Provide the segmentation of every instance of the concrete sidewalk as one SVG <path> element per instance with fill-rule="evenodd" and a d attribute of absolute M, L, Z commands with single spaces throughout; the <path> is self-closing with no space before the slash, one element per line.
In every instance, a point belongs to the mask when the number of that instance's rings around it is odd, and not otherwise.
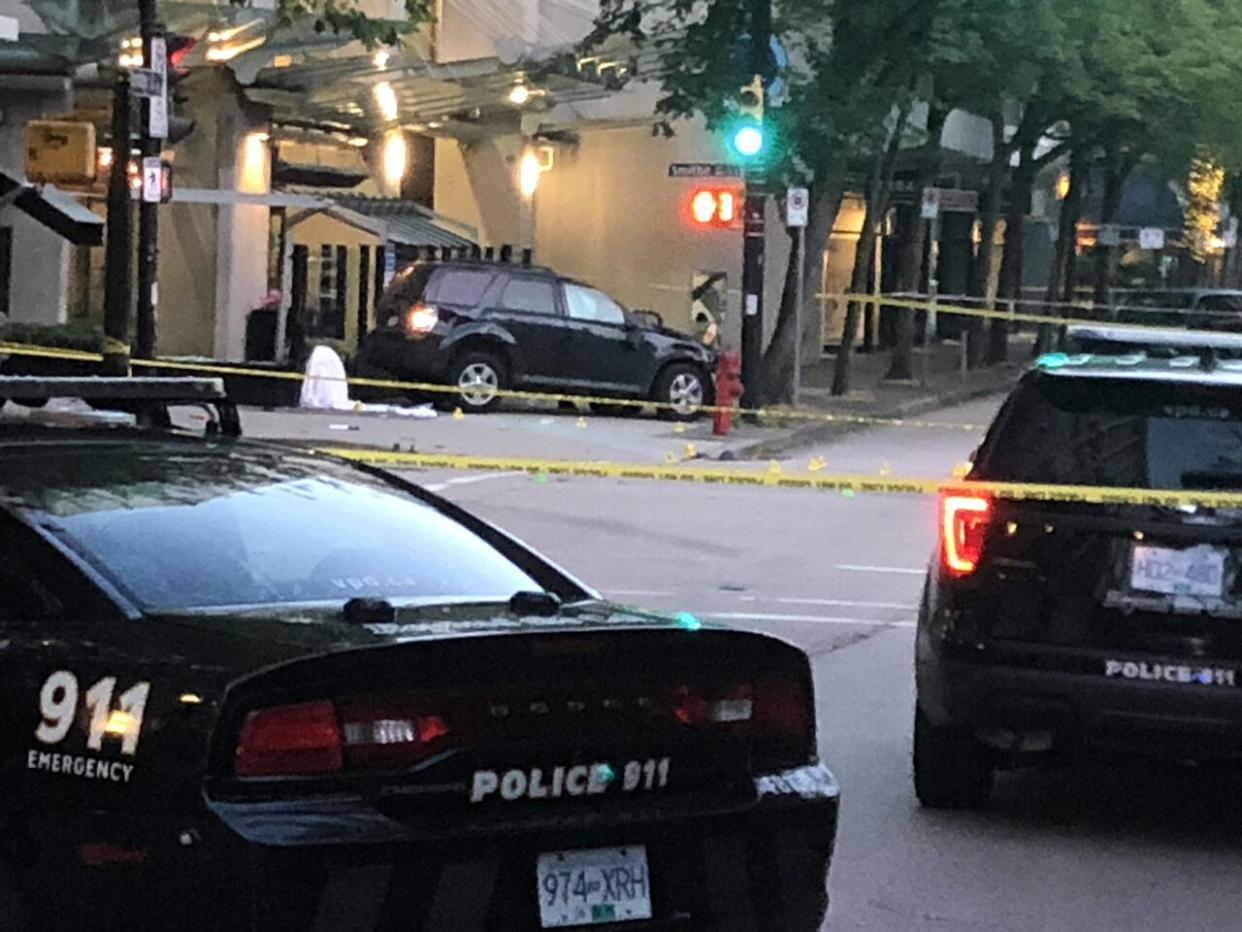
<path fill-rule="evenodd" d="M 243 408 L 243 431 L 250 437 L 319 446 L 357 446 L 433 454 L 454 454 L 522 459 L 584 460 L 653 464 L 701 459 L 722 460 L 776 459 L 868 425 L 859 423 L 778 417 L 762 425 L 735 422 L 729 438 L 713 437 L 710 417 L 682 425 L 647 415 L 630 418 L 601 417 L 586 410 L 568 411 L 549 405 L 522 402 L 491 414 L 458 416 L 442 413 L 433 419 L 423 420 L 394 415 Z M 958 346 L 942 342 L 927 355 L 926 383 L 886 383 L 889 353 L 857 356 L 854 371 L 855 391 L 840 399 L 829 393 L 834 361 L 830 359 L 806 368 L 803 413 L 865 418 L 902 419 L 1009 389 L 1022 369 L 1015 365 L 969 373 L 964 380 L 957 369 Z M 1026 346 L 1014 346 L 1014 358 L 1027 358 Z M 916 372 L 921 372 L 921 358 L 916 358 Z"/>

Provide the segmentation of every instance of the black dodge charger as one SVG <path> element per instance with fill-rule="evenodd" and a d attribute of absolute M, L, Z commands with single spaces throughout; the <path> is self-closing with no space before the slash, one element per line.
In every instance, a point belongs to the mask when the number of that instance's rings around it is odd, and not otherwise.
<path fill-rule="evenodd" d="M 212 380 L 0 380 L 0 527 L 0 929 L 27 930 L 525 930 L 560 928 L 817 931 L 823 921 L 838 808 L 838 785 L 817 756 L 812 680 L 806 655 L 774 639 L 614 606 L 504 533 L 392 474 L 319 456 L 241 441 L 236 413 Z M 81 410 L 27 408 L 69 394 Z"/>

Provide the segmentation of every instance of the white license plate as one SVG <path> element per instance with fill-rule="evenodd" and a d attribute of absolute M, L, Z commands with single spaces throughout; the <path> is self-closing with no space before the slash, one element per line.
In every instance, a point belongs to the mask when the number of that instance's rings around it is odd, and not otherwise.
<path fill-rule="evenodd" d="M 542 927 L 546 929 L 595 925 L 653 918 L 646 847 L 640 846 L 546 853 L 539 856 L 537 863 L 537 881 Z"/>
<path fill-rule="evenodd" d="M 1170 595 L 1182 595 L 1199 597 L 1220 598 L 1224 594 L 1225 553 L 1223 549 L 1207 545 L 1186 549 L 1173 549 L 1144 545 L 1134 545 L 1131 567 L 1131 585 L 1133 589 Z"/>

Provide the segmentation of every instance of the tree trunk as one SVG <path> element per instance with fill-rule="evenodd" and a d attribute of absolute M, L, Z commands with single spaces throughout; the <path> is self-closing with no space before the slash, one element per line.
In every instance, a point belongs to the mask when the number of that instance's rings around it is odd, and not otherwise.
<path fill-rule="evenodd" d="M 1006 213 L 1006 231 L 1000 271 L 998 294 L 1001 299 L 1020 300 L 1021 292 L 1025 221 L 1029 209 L 1036 168 L 1033 162 L 1034 141 L 1026 141 L 1021 145 L 1019 166 L 1014 170 L 1010 204 Z M 1008 348 L 1009 320 L 995 319 L 992 324 L 988 359 L 990 363 L 997 364 L 1007 360 Z"/>
<path fill-rule="evenodd" d="M 909 114 L 908 108 L 900 116 L 891 134 L 888 145 L 877 157 L 868 185 L 866 208 L 851 280 L 851 294 L 861 294 L 868 292 L 880 223 L 888 208 L 895 169 L 901 141 Z M 831 391 L 834 396 L 847 395 L 850 390 L 853 349 L 862 309 L 861 302 L 851 301 L 848 306 L 835 368 Z"/>
<path fill-rule="evenodd" d="M 920 289 L 924 264 L 928 225 L 917 208 L 914 213 L 914 228 L 899 257 L 896 290 L 900 293 L 913 293 Z M 921 156 L 919 172 L 915 187 L 917 198 L 923 189 L 934 184 L 939 174 L 941 159 L 943 130 L 949 112 L 943 108 L 931 107 L 928 117 L 928 139 Z M 898 312 L 895 344 L 886 378 L 890 380 L 908 380 L 913 378 L 913 351 L 915 340 L 916 313 L 907 309 Z"/>
<path fill-rule="evenodd" d="M 1013 148 L 1005 139 L 1005 123 L 1003 115 L 999 110 L 991 117 L 993 157 L 989 167 L 987 187 L 981 211 L 981 232 L 979 249 L 976 259 L 973 294 L 982 299 L 981 305 L 992 310 L 996 304 L 992 281 L 995 258 L 995 239 L 1003 202 L 1004 188 L 1010 172 L 1009 165 Z M 968 336 L 968 364 L 972 369 L 987 361 L 992 361 L 993 354 L 985 341 L 986 322 L 985 318 L 973 318 L 969 321 Z M 993 327 L 1004 322 L 996 320 Z"/>
<path fill-rule="evenodd" d="M 1073 272 L 1077 241 L 1077 226 L 1081 213 L 1082 197 L 1086 173 L 1089 166 L 1089 153 L 1086 147 L 1080 146 L 1072 150 L 1070 158 L 1070 187 L 1061 203 L 1058 222 L 1058 231 L 1054 259 L 1045 294 L 1044 317 L 1066 316 L 1058 313 L 1058 302 L 1069 300 L 1073 295 Z M 1053 326 L 1041 324 L 1035 350 L 1040 354 L 1048 352 L 1052 348 L 1054 331 Z"/>
<path fill-rule="evenodd" d="M 803 287 L 804 300 L 803 333 L 796 333 L 796 298 L 797 258 L 795 250 L 791 250 L 786 270 L 785 283 L 773 338 L 762 360 L 760 401 L 764 404 L 786 402 L 792 398 L 795 347 L 799 340 L 803 341 L 814 322 L 812 315 L 805 310 L 820 307 L 817 296 L 822 286 L 823 257 L 838 215 L 844 192 L 844 177 L 839 172 L 830 174 L 812 185 L 809 222 L 805 231 L 806 266 Z"/>

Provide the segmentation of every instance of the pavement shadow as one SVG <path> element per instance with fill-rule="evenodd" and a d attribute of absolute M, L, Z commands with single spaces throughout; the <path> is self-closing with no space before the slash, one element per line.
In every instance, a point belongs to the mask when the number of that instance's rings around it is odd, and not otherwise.
<path fill-rule="evenodd" d="M 1242 764 L 1187 766 L 1164 762 L 1136 761 L 1114 766 L 1082 765 L 1052 770 L 1023 770 L 1001 774 L 990 806 L 974 815 L 979 829 L 988 826 L 1037 833 L 1042 830 L 1063 834 L 1089 835 L 1098 840 L 1157 842 L 1200 849 L 1207 844 L 1242 851 Z"/>

